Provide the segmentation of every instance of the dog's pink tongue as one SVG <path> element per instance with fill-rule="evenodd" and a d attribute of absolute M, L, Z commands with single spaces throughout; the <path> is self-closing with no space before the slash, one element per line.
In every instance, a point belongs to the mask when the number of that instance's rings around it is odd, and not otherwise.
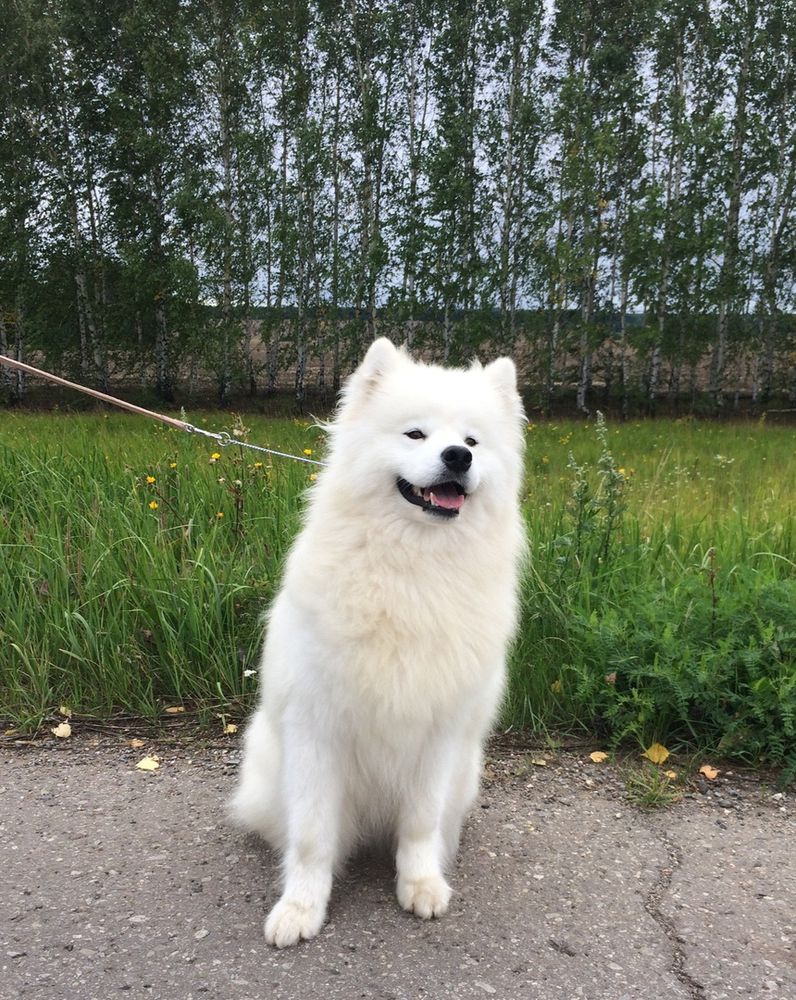
<path fill-rule="evenodd" d="M 464 496 L 457 491 L 456 487 L 452 484 L 444 483 L 431 488 L 430 493 L 434 503 L 441 507 L 448 509 L 459 509 L 462 505 L 464 501 Z"/>

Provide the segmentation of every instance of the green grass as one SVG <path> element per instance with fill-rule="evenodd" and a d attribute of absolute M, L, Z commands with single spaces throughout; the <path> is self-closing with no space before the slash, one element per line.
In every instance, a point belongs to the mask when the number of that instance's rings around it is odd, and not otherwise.
<path fill-rule="evenodd" d="M 640 764 L 634 763 L 632 767 L 625 766 L 619 770 L 624 777 L 626 791 L 629 801 L 641 809 L 650 810 L 667 808 L 682 799 L 682 790 L 670 776 L 673 772 L 667 772 L 647 761 Z"/>
<path fill-rule="evenodd" d="M 635 424 L 620 428 L 543 427 L 531 460 L 543 482 L 533 478 L 526 503 L 534 558 L 525 588 L 523 622 L 513 661 L 506 718 L 519 727 L 579 729 L 599 736 L 612 746 L 630 739 L 646 745 L 655 740 L 783 766 L 791 775 L 796 769 L 796 553 L 793 512 L 796 505 L 796 436 L 791 429 L 672 422 Z M 571 450 L 569 468 L 561 469 L 562 458 L 553 445 Z"/>
<path fill-rule="evenodd" d="M 203 706 L 241 704 L 255 684 L 243 672 L 253 665 L 260 636 L 259 618 L 273 592 L 284 552 L 296 530 L 301 497 L 311 467 L 279 460 L 271 469 L 260 455 L 230 446 L 213 462 L 214 442 L 126 416 L 84 416 L 4 415 L 0 458 L 0 711 L 20 721 L 31 721 L 63 703 L 84 714 L 105 714 L 118 707 L 143 716 L 157 717 L 164 702 L 184 702 Z M 316 447 L 317 429 L 285 421 L 257 427 L 256 442 L 294 448 Z M 224 418 L 210 417 L 202 422 L 211 429 L 222 429 Z"/>
<path fill-rule="evenodd" d="M 600 427 L 570 421 L 529 426 L 525 506 L 533 555 L 524 586 L 522 630 L 514 650 L 504 724 L 515 728 L 590 733 L 613 745 L 629 740 L 714 751 L 796 769 L 796 433 L 790 428 L 658 420 Z M 17 724 L 33 724 L 64 703 L 80 714 L 106 714 L 118 708 L 154 719 L 169 703 L 242 714 L 256 685 L 244 672 L 254 666 L 261 635 L 259 617 L 275 590 L 284 553 L 294 534 L 311 467 L 282 460 L 255 465 L 263 456 L 231 446 L 212 462 L 215 443 L 125 415 L 4 414 L 0 431 L 0 713 Z M 322 455 L 323 434 L 308 422 L 246 417 L 252 442 Z M 233 430 L 227 415 L 191 414 L 188 419 L 214 430 Z"/>

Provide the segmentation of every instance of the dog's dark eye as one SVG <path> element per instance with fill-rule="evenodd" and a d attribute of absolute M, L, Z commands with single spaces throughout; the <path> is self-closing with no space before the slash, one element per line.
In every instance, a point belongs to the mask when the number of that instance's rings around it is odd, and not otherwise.
<path fill-rule="evenodd" d="M 475 447 L 478 443 L 474 438 L 470 437 L 469 437 L 465 439 L 465 444 L 469 447 Z"/>
<path fill-rule="evenodd" d="M 414 429 L 405 433 L 405 436 L 413 440 L 420 440 L 425 439 L 426 435 L 422 431 L 418 429 Z"/>

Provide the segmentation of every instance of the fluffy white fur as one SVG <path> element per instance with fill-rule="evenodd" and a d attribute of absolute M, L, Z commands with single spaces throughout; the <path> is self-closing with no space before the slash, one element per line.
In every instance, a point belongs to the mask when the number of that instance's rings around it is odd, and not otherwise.
<path fill-rule="evenodd" d="M 282 587 L 271 609 L 260 671 L 260 702 L 246 730 L 239 786 L 230 806 L 238 824 L 261 835 L 283 854 L 284 892 L 265 922 L 266 941 L 282 948 L 317 934 L 324 921 L 334 870 L 359 843 L 381 840 L 395 848 L 398 902 L 424 919 L 445 913 L 452 893 L 443 873 L 455 854 L 464 816 L 477 795 L 484 741 L 502 698 L 507 647 L 516 624 L 518 567 L 524 550 L 524 531 L 518 503 L 523 451 L 523 416 L 513 363 L 507 358 L 461 371 L 416 363 L 385 339 L 375 341 L 344 391 L 338 415 L 330 427 L 330 458 L 313 489 L 304 526 L 289 555 Z M 397 489 L 398 477 L 423 486 L 445 478 L 441 452 L 451 445 L 465 447 L 466 438 L 477 441 L 464 485 L 468 495 L 457 517 L 444 518 L 411 504 Z M 420 441 L 405 436 L 417 428 L 427 436 Z"/>

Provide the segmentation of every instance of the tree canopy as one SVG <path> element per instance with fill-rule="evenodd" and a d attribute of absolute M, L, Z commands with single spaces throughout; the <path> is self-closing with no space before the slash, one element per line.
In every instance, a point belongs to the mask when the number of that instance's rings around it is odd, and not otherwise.
<path fill-rule="evenodd" d="M 263 0 L 9 0 L 0 59 L 0 353 L 36 357 L 93 385 L 151 385 L 163 399 L 210 389 L 221 402 L 289 387 L 296 395 L 336 389 L 374 334 L 408 341 L 431 358 L 454 362 L 505 351 L 516 356 L 534 402 L 547 409 L 564 394 L 586 413 L 603 397 L 652 410 L 663 395 L 691 401 L 702 391 L 715 411 L 726 410 L 743 390 L 762 411 L 777 397 L 796 401 L 796 225 L 796 6 L 789 0 L 504 0 L 310 0 L 285 4 Z M 0 369 L 0 401 L 24 397 L 24 378 Z"/>

